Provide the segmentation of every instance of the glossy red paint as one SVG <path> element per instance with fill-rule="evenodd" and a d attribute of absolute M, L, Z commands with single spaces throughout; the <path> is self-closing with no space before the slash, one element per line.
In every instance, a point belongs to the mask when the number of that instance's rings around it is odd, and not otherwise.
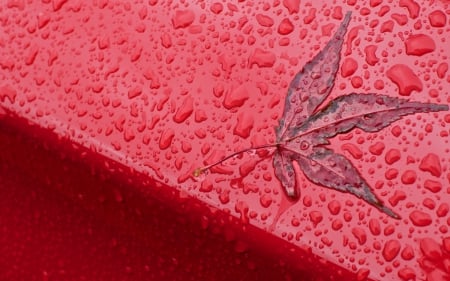
<path fill-rule="evenodd" d="M 95 1 L 86 5 L 83 1 L 39 1 L 8 0 L 0 8 L 0 23 L 4 34 L 0 39 L 1 208 L 2 254 L 0 273 L 4 280 L 69 280 L 74 279 L 161 280 L 188 279 L 227 280 L 231 279 L 378 280 L 448 280 L 450 253 L 448 245 L 450 160 L 448 140 L 450 118 L 449 112 L 429 113 L 407 117 L 378 133 L 353 132 L 333 138 L 330 147 L 345 154 L 372 185 L 377 196 L 403 217 L 400 221 L 394 220 L 351 196 L 311 184 L 300 172 L 297 181 L 301 183 L 301 199 L 296 203 L 288 201 L 274 175 L 271 158 L 264 150 L 232 159 L 214 172 L 197 179 L 192 176 L 193 169 L 240 149 L 272 143 L 290 80 L 327 42 L 347 11 L 354 11 L 341 55 L 341 65 L 331 98 L 352 92 L 372 92 L 424 102 L 449 104 L 448 47 L 448 1 L 349 1 L 344 5 L 332 4 L 328 1 L 305 1 L 170 2 L 161 1 L 127 2 Z"/>

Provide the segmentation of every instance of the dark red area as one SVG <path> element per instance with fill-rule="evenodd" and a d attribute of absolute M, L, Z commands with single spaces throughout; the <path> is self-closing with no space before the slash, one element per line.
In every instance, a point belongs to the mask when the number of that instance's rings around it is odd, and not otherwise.
<path fill-rule="evenodd" d="M 133 178 L 127 178 L 134 173 L 125 167 L 101 157 L 58 137 L 47 130 L 29 125 L 26 120 L 17 118 L 0 119 L 0 222 L 0 280 L 315 280 L 327 274 L 327 268 L 336 276 L 351 278 L 351 276 L 332 265 L 324 268 L 314 263 L 317 258 L 312 255 L 306 256 L 286 242 L 242 222 L 218 210 L 214 211 L 195 199 L 185 197 L 165 186 L 154 187 L 152 182 L 140 181 L 146 178 L 136 173 Z M 304 268 L 308 266 L 317 270 L 305 273 Z"/>

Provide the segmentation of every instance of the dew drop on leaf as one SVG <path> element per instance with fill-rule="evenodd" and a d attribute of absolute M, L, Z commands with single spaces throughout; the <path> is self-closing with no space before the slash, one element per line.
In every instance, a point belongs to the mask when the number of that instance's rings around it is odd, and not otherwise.
<path fill-rule="evenodd" d="M 303 150 L 307 150 L 309 148 L 310 144 L 306 141 L 302 141 L 300 145 L 300 149 Z"/>

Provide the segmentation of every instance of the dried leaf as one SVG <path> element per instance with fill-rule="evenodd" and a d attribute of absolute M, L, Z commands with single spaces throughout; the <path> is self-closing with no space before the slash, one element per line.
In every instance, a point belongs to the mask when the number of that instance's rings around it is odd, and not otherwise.
<path fill-rule="evenodd" d="M 282 118 L 276 131 L 277 137 L 276 149 L 273 162 L 276 176 L 282 184 L 287 195 L 294 199 L 299 199 L 300 191 L 295 181 L 295 173 L 292 161 L 296 161 L 307 178 L 313 183 L 343 192 L 350 193 L 372 205 L 381 211 L 394 218 L 401 218 L 382 203 L 372 191 L 368 184 L 351 162 L 343 156 L 323 146 L 329 144 L 328 139 L 338 134 L 347 132 L 355 128 L 359 128 L 367 132 L 377 132 L 406 115 L 422 112 L 432 112 L 448 110 L 448 105 L 419 103 L 383 95 L 354 93 L 336 98 L 321 110 L 317 110 L 331 92 L 339 65 L 341 50 L 344 36 L 350 20 L 350 13 L 348 13 L 335 35 L 321 52 L 300 71 L 294 78 L 289 87 Z"/>
<path fill-rule="evenodd" d="M 314 59 L 307 63 L 300 72 L 298 72 L 290 84 L 285 102 L 284 112 L 276 132 L 277 136 L 277 140 L 292 136 L 292 129 L 302 124 L 317 108 L 327 97 L 330 93 L 333 87 L 336 74 L 339 68 L 340 56 L 340 52 L 343 44 L 343 40 L 352 14 L 348 12 L 345 17 L 339 28 L 333 37 L 319 54 L 314 57 Z"/>
<path fill-rule="evenodd" d="M 335 77 L 339 68 L 340 56 L 344 37 L 350 21 L 351 13 L 347 13 L 336 33 L 323 49 L 309 62 L 304 67 L 292 80 L 287 93 L 283 115 L 276 130 L 277 143 L 273 144 L 267 144 L 238 151 L 226 157 L 214 153 L 206 162 L 207 166 L 195 170 L 193 174 L 198 175 L 210 169 L 214 172 L 229 174 L 233 172 L 218 165 L 228 159 L 246 151 L 259 149 L 276 148 L 273 158 L 273 163 L 275 175 L 282 185 L 288 197 L 297 200 L 300 196 L 300 190 L 295 180 L 294 161 L 298 163 L 305 176 L 312 182 L 321 186 L 352 194 L 370 204 L 393 218 L 400 218 L 397 214 L 384 205 L 380 199 L 373 193 L 369 185 L 351 162 L 344 156 L 324 147 L 330 143 L 328 139 L 356 128 L 369 132 L 376 132 L 388 126 L 406 115 L 425 112 L 434 112 L 448 110 L 448 105 L 414 102 L 384 95 L 357 93 L 337 97 L 326 106 L 318 110 L 331 92 L 334 86 Z"/>
<path fill-rule="evenodd" d="M 288 140 L 291 141 L 296 138 L 308 139 L 312 145 L 327 144 L 326 138 L 331 138 L 338 134 L 347 132 L 355 128 L 359 128 L 367 132 L 376 132 L 386 127 L 406 115 L 423 112 L 433 112 L 447 110 L 449 106 L 429 103 L 411 102 L 407 100 L 383 95 L 371 94 L 360 94 L 352 93 L 352 94 L 341 96 L 333 100 L 323 109 L 312 116 L 301 126 L 294 129 L 295 137 Z"/>
<path fill-rule="evenodd" d="M 281 167 L 275 170 L 275 174 L 278 179 L 283 183 L 283 187 L 285 191 L 287 196 L 292 199 L 296 199 L 300 197 L 300 191 L 295 181 L 295 173 L 294 168 L 292 164 L 292 155 L 288 151 L 284 150 L 277 149 L 274 154 L 273 162 L 275 167 Z"/>
<path fill-rule="evenodd" d="M 352 164 L 347 158 L 328 149 L 321 147 L 317 147 L 314 152 L 306 157 L 300 154 L 297 154 L 295 159 L 299 164 L 304 174 L 310 181 L 319 185 L 343 192 L 347 192 L 352 194 L 372 205 L 394 218 L 399 218 L 399 216 L 389 209 L 385 207 L 379 199 L 373 193 L 367 183 Z"/>

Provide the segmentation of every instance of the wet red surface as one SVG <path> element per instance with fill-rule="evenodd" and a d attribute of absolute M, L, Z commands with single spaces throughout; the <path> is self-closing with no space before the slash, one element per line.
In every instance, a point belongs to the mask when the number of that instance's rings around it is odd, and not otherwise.
<path fill-rule="evenodd" d="M 344 5 L 318 1 L 167 2 L 163 1 L 126 2 L 96 1 L 87 5 L 82 1 L 37 1 L 8 0 L 0 8 L 0 22 L 3 34 L 0 39 L 1 217 L 1 246 L 0 274 L 3 280 L 112 280 L 185 279 L 230 280 L 282 279 L 307 280 L 349 279 L 364 280 L 448 280 L 450 272 L 448 239 L 450 190 L 449 112 L 422 113 L 406 117 L 378 133 L 355 131 L 332 138 L 330 147 L 347 157 L 386 205 L 401 216 L 401 220 L 392 219 L 354 196 L 315 185 L 298 171 L 301 199 L 295 203 L 288 200 L 274 174 L 271 155 L 265 150 L 255 151 L 230 159 L 210 173 L 193 178 L 192 170 L 242 149 L 275 142 L 274 128 L 282 115 L 288 85 L 298 71 L 321 50 L 335 32 L 347 11 L 353 12 L 341 55 L 341 64 L 330 99 L 353 92 L 383 94 L 424 103 L 449 104 L 448 43 L 449 1 L 401 1 L 397 4 L 385 1 L 349 1 Z"/>

